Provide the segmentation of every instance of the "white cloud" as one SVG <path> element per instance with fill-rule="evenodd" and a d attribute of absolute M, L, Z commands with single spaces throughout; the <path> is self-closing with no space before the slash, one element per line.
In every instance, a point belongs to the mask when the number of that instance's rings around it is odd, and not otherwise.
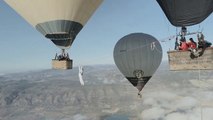
<path fill-rule="evenodd" d="M 189 80 L 191 84 L 197 87 L 204 88 L 208 88 L 213 87 L 213 80 L 212 79 L 206 80 L 196 80 L 192 79 L 194 80 Z"/>
<path fill-rule="evenodd" d="M 88 120 L 87 117 L 80 114 L 76 114 L 78 115 L 74 115 L 72 119 L 73 120 Z"/>
<path fill-rule="evenodd" d="M 188 120 L 201 120 L 201 109 L 200 108 L 196 108 L 194 109 L 186 114 L 185 114 L 188 118 Z"/>
<path fill-rule="evenodd" d="M 197 89 L 197 86 L 194 86 L 190 87 L 184 88 L 177 90 L 171 90 L 164 88 L 163 91 L 159 89 L 151 90 L 152 91 L 147 91 L 143 97 L 143 105 L 146 109 L 142 111 L 142 113 L 140 117 L 141 120 L 201 120 L 201 115 L 203 119 L 204 120 L 213 120 L 213 95 L 212 91 L 209 90 L 212 90 L 207 88 L 201 89 Z M 203 87 L 207 85 L 207 83 L 203 83 L 202 85 Z M 199 81 L 195 82 L 193 80 L 193 83 L 197 83 Z M 202 107 L 202 111 L 201 113 L 201 109 Z"/>
<path fill-rule="evenodd" d="M 173 93 L 166 91 L 155 91 L 157 92 L 146 93 L 146 97 L 151 97 L 156 99 L 167 100 L 175 99 L 177 96 L 175 93 Z"/>
<path fill-rule="evenodd" d="M 175 109 L 185 110 L 192 109 L 192 108 L 197 106 L 198 104 L 198 102 L 195 98 L 191 97 L 185 97 L 181 98 L 179 100 L 175 101 L 174 105 Z"/>
<path fill-rule="evenodd" d="M 204 91 L 206 92 L 202 92 L 201 95 L 202 95 L 201 98 L 206 98 L 203 100 L 209 100 L 213 101 L 213 92 L 211 91 Z M 213 104 L 212 103 L 212 105 L 213 105 Z"/>
<path fill-rule="evenodd" d="M 153 107 L 156 107 L 167 108 L 170 109 L 168 108 L 172 108 L 170 107 L 174 105 L 170 103 L 172 103 L 177 99 L 180 97 L 174 93 L 173 93 L 166 91 L 156 91 L 158 92 L 147 93 L 145 94 L 143 98 L 144 98 L 144 103 L 142 104 L 147 105 L 149 105 Z"/>
<path fill-rule="evenodd" d="M 104 84 L 112 84 L 116 82 L 114 80 L 110 80 L 105 78 L 103 81 Z"/>
<path fill-rule="evenodd" d="M 209 108 L 205 107 L 207 108 L 203 108 L 202 111 L 203 115 L 202 113 L 203 119 L 204 120 L 213 120 L 213 108 L 207 107 Z"/>
<path fill-rule="evenodd" d="M 213 108 L 201 108 L 203 109 L 199 108 L 194 109 L 193 111 L 186 113 L 179 113 L 177 112 L 169 114 L 166 116 L 165 120 L 213 120 Z"/>
<path fill-rule="evenodd" d="M 153 98 L 144 98 L 143 104 L 145 105 L 156 106 L 157 105 L 157 101 Z"/>
<path fill-rule="evenodd" d="M 75 115 L 71 117 L 71 116 L 63 118 L 64 119 L 59 119 L 62 120 L 92 120 L 88 118 L 88 117 L 81 114 L 77 114 Z"/>
<path fill-rule="evenodd" d="M 165 119 L 166 120 L 188 120 L 187 116 L 181 113 L 173 113 L 168 115 L 167 115 Z"/>
<path fill-rule="evenodd" d="M 145 110 L 142 112 L 140 117 L 142 118 L 140 119 L 147 120 L 154 120 L 152 119 L 156 120 L 163 117 L 165 113 L 164 109 L 155 107 L 156 108 L 152 108 Z"/>

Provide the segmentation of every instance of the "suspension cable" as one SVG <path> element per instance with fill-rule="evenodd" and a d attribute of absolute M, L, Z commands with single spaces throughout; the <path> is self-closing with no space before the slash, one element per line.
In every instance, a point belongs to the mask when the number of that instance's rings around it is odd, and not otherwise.
<path fill-rule="evenodd" d="M 196 58 L 198 65 L 198 77 L 199 83 L 200 93 L 201 91 L 201 72 L 199 59 L 198 58 L 200 57 Z M 201 120 L 203 120 L 203 113 L 202 104 L 202 100 L 200 100 L 200 105 L 199 103 L 200 108 L 201 118 Z"/>

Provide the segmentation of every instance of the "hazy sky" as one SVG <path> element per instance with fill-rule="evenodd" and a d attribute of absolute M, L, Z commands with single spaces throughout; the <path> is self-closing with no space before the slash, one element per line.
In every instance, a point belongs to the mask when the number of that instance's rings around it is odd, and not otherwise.
<path fill-rule="evenodd" d="M 154 36 L 159 40 L 175 34 L 177 29 L 169 23 L 163 12 L 156 1 L 157 0 L 105 0 L 81 31 L 76 38 L 72 46 L 69 50 L 70 56 L 74 61 L 74 66 L 82 65 L 101 64 L 114 64 L 113 55 L 113 50 L 116 43 L 119 39 L 128 34 L 135 32 L 141 32 L 149 34 Z M 29 70 L 42 69 L 47 69 L 51 68 L 51 59 L 54 58 L 56 52 L 61 52 L 49 39 L 47 39 L 29 24 L 13 10 L 6 4 L 1 0 L 0 3 L 0 67 L 0 73 L 11 72 L 16 72 Z M 213 16 L 211 15 L 204 21 L 200 25 L 196 25 L 188 28 L 190 32 L 197 31 L 199 28 L 203 29 L 204 34 L 207 40 L 213 42 L 213 36 L 211 35 L 213 23 Z M 164 54 L 163 60 L 167 60 L 167 51 L 174 48 L 173 42 L 162 43 Z M 190 36 L 195 38 L 197 36 Z"/>

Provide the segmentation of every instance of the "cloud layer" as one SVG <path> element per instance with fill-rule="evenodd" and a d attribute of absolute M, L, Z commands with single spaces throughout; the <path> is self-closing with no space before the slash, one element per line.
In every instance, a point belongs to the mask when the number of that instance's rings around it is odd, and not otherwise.
<path fill-rule="evenodd" d="M 169 71 L 167 67 L 164 66 L 160 68 L 144 88 L 142 92 L 142 99 L 138 98 L 137 93 L 137 89 L 132 86 L 118 70 L 115 66 L 109 65 L 102 65 L 100 66 L 86 66 L 84 75 L 85 85 L 84 87 L 81 86 L 78 79 L 78 69 L 74 68 L 73 70 L 62 71 L 52 70 L 47 70 L 23 73 L 7 74 L 0 76 L 0 120 L 29 120 L 27 119 L 35 120 L 40 120 L 44 119 L 53 120 L 118 120 L 116 119 L 129 120 L 200 120 L 202 116 L 204 120 L 213 120 L 213 92 L 212 94 L 213 86 L 213 71 L 202 71 L 201 73 L 200 80 L 198 80 L 198 72 L 196 71 L 179 72 Z"/>

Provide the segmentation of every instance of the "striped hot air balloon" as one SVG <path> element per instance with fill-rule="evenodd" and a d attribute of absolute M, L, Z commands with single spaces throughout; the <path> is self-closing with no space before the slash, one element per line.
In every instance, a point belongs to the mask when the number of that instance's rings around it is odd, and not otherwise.
<path fill-rule="evenodd" d="M 129 81 L 132 85 L 136 87 L 139 91 L 140 92 L 155 72 L 159 66 L 161 62 L 162 58 L 162 49 L 160 44 L 158 40 L 157 40 L 152 36 L 147 34 L 141 33 L 132 33 L 120 39 L 116 44 L 114 48 L 114 61 L 118 68 L 121 72 Z"/>
<path fill-rule="evenodd" d="M 27 21 L 41 33 L 47 38 L 48 38 L 57 46 L 62 49 L 69 49 L 72 44 L 75 38 L 92 15 L 98 7 L 102 2 L 102 0 L 3 0 Z"/>

